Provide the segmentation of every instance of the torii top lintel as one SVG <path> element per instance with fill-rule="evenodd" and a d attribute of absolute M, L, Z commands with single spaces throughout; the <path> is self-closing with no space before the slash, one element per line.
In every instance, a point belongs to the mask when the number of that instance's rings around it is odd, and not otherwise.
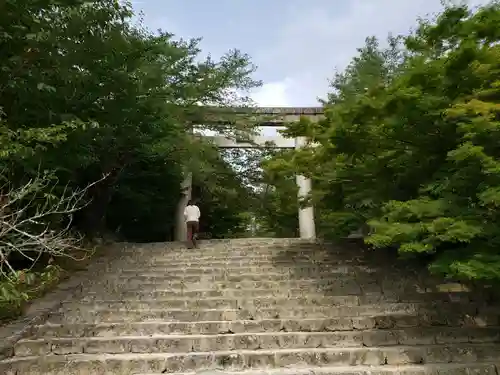
<path fill-rule="evenodd" d="M 322 115 L 324 110 L 323 107 L 207 107 L 209 108 L 221 112 L 248 114 L 249 113 L 265 115 Z"/>

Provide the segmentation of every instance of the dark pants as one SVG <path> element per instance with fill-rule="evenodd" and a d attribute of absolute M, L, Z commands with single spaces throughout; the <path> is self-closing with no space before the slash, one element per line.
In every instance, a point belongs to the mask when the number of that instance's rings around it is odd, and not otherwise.
<path fill-rule="evenodd" d="M 188 245 L 189 247 L 193 246 L 195 247 L 197 246 L 196 239 L 196 234 L 198 233 L 199 229 L 199 222 L 197 221 L 189 221 L 186 223 L 187 227 L 187 233 Z"/>

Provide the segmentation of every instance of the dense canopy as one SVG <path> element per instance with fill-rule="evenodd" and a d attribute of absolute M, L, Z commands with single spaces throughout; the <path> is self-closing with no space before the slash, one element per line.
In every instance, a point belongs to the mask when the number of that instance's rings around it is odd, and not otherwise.
<path fill-rule="evenodd" d="M 0 196 L 0 270 L 6 283 L 0 290 L 0 302 L 18 298 L 16 288 L 25 282 L 25 268 L 50 266 L 43 272 L 54 271 L 51 260 L 70 255 L 82 249 L 81 239 L 108 237 L 131 241 L 172 241 L 175 213 L 181 192 L 180 183 L 188 172 L 193 172 L 195 184 L 203 186 L 202 199 L 207 207 L 217 207 L 203 215 L 215 237 L 234 235 L 235 228 L 244 228 L 241 212 L 248 200 L 238 200 L 233 195 L 251 193 L 212 145 L 191 135 L 192 124 L 204 124 L 204 128 L 214 128 L 219 122 L 208 116 L 204 106 L 240 106 L 248 104 L 247 90 L 260 85 L 250 77 L 255 69 L 246 55 L 234 49 L 219 59 L 203 56 L 198 46 L 199 40 L 183 40 L 165 32 L 153 33 L 132 22 L 132 9 L 114 0 L 83 1 L 79 0 L 50 0 L 28 1 L 6 0 L 0 6 L 0 174 L 2 181 Z M 228 134 L 240 134 L 249 130 L 253 125 L 240 119 L 224 131 Z M 222 113 L 216 120 L 231 121 L 231 114 Z M 41 281 L 30 278 L 32 286 Z"/>
<path fill-rule="evenodd" d="M 286 133 L 293 135 L 307 135 L 321 146 L 292 152 L 268 162 L 266 168 L 269 173 L 279 174 L 302 173 L 314 179 L 315 187 L 312 198 L 317 207 L 317 220 L 323 237 L 342 237 L 362 227 L 367 235 L 365 242 L 374 248 L 396 247 L 402 255 L 430 255 L 432 269 L 452 276 L 479 279 L 499 278 L 500 274 L 500 210 L 500 139 L 496 139 L 500 132 L 500 5 L 496 2 L 472 11 L 466 6 L 449 6 L 433 21 L 422 21 L 416 31 L 407 37 L 389 38 L 387 47 L 381 47 L 375 38 L 369 38 L 344 72 L 337 74 L 332 82 L 332 91 L 325 105 L 325 119 L 317 124 L 304 121 L 288 126 Z"/>

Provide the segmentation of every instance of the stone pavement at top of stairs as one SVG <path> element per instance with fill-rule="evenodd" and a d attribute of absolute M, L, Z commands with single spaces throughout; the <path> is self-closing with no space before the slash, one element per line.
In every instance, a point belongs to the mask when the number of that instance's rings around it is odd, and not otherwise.
<path fill-rule="evenodd" d="M 392 374 L 415 375 L 500 375 L 500 305 L 490 302 L 491 294 L 485 289 L 471 291 L 457 283 L 446 283 L 414 265 L 397 261 L 394 256 L 383 251 L 371 251 L 355 245 L 324 245 L 296 239 L 244 239 L 224 241 L 203 241 L 199 249 L 188 249 L 177 243 L 123 244 L 116 247 L 114 258 L 97 260 L 88 271 L 63 289 L 82 283 L 78 291 L 51 310 L 44 319 L 32 320 L 33 324 L 12 346 L 11 355 L 0 361 L 0 375 L 98 375 L 149 375 L 166 373 L 214 375 L 218 374 L 249 375 L 387 375 Z"/>

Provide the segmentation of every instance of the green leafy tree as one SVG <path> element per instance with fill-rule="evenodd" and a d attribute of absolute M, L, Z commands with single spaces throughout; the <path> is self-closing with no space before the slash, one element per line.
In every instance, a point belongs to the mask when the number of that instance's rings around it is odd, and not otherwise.
<path fill-rule="evenodd" d="M 473 11 L 466 6 L 449 6 L 433 21 L 422 21 L 416 32 L 405 38 L 392 39 L 388 48 L 382 49 L 371 38 L 343 74 L 338 74 L 333 83 L 334 91 L 325 105 L 325 119 L 316 125 L 304 120 L 288 127 L 287 134 L 309 136 L 321 145 L 293 152 L 285 162 L 278 163 L 278 168 L 308 175 L 315 180 L 313 198 L 317 206 L 322 235 L 326 237 L 341 237 L 368 223 L 366 243 L 374 247 L 397 247 L 402 255 L 431 255 L 432 269 L 449 275 L 475 279 L 500 277 L 500 255 L 498 251 L 498 224 L 496 196 L 498 189 L 498 141 L 495 137 L 499 113 L 499 35 L 500 6 L 494 2 Z"/>
<path fill-rule="evenodd" d="M 84 1 L 72 0 L 48 0 L 24 1 L 6 0 L 0 4 L 0 173 L 10 183 L 0 188 L 1 206 L 12 206 L 14 196 L 33 180 L 40 181 L 32 195 L 26 195 L 19 203 L 27 217 L 22 230 L 29 236 L 39 233 L 40 226 L 51 230 L 58 239 L 70 240 L 71 235 L 65 228 L 78 231 L 89 237 L 109 231 L 117 232 L 122 238 L 135 241 L 171 240 L 174 217 L 187 160 L 195 167 L 205 161 L 204 151 L 211 147 L 207 142 L 196 140 L 191 131 L 196 123 L 210 129 L 226 123 L 223 133 L 233 136 L 247 134 L 253 127 L 246 114 L 219 110 L 224 106 L 246 107 L 250 104 L 248 97 L 237 95 L 260 84 L 251 78 L 254 68 L 247 56 L 234 49 L 216 61 L 210 57 L 200 60 L 199 40 L 181 40 L 168 33 L 153 33 L 131 23 L 132 11 L 130 5 L 111 0 Z M 6 254 L 13 254 L 4 232 L 0 232 L 0 265 L 7 273 L 18 274 L 6 268 L 30 267 L 42 252 L 58 256 L 67 255 L 66 248 L 56 243 L 47 251 L 47 241 L 29 249 L 35 256 L 28 256 L 24 262 L 14 265 Z M 39 224 L 29 220 L 44 208 L 52 209 L 68 195 L 79 193 L 83 204 L 76 209 L 66 210 L 66 215 L 45 215 Z M 227 164 L 218 163 L 219 170 L 227 170 Z M 233 175 L 231 182 L 239 188 L 238 181 Z"/>

